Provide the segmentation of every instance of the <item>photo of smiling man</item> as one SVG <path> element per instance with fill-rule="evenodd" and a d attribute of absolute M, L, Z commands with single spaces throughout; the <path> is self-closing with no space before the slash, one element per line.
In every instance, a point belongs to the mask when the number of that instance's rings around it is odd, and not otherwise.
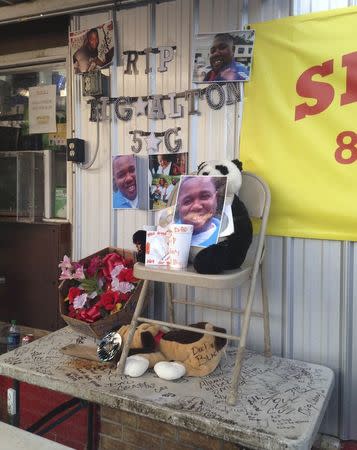
<path fill-rule="evenodd" d="M 113 169 L 113 209 L 138 208 L 138 198 L 136 172 L 136 161 L 134 155 L 122 155 L 113 157 L 112 165 Z"/>
<path fill-rule="evenodd" d="M 220 33 L 213 35 L 200 35 L 196 38 L 194 54 L 194 61 L 193 82 L 200 83 L 210 83 L 236 81 L 248 81 L 250 77 L 254 38 L 254 30 L 248 30 L 246 31 L 240 31 L 229 33 Z"/>
<path fill-rule="evenodd" d="M 95 71 L 102 67 L 106 67 L 112 62 L 114 54 L 114 26 L 112 20 L 92 28 L 70 32 L 69 37 L 69 42 L 72 56 L 73 68 L 75 74 L 80 74 Z"/>
<path fill-rule="evenodd" d="M 205 247 L 217 243 L 220 229 L 226 189 L 226 177 L 212 176 L 182 176 L 180 182 L 174 218 L 174 223 L 181 224 L 188 224 L 193 225 L 193 234 L 191 244 L 193 246 Z"/>

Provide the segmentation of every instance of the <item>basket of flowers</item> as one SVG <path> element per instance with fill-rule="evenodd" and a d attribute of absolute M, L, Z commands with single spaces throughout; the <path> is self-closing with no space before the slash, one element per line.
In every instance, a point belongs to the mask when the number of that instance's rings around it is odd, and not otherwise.
<path fill-rule="evenodd" d="M 133 266 L 134 262 L 133 253 L 127 250 L 108 247 L 77 262 L 71 261 L 69 257 L 65 255 L 59 266 L 61 270 L 59 290 L 59 310 L 64 321 L 76 331 L 81 334 L 89 335 L 99 339 L 114 328 L 130 323 L 142 288 L 142 282 L 133 276 Z"/>

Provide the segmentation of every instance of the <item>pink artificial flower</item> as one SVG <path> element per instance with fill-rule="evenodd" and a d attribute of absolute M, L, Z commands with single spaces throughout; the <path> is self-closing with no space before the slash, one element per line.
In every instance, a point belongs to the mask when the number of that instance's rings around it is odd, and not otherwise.
<path fill-rule="evenodd" d="M 58 267 L 63 271 L 67 269 L 71 269 L 73 268 L 72 265 L 70 258 L 66 255 L 64 255 L 63 260 L 64 261 L 61 261 Z"/>
<path fill-rule="evenodd" d="M 64 255 L 63 259 L 58 266 L 60 269 L 61 267 L 61 274 L 59 278 L 59 280 L 73 279 L 72 278 L 72 273 L 73 267 L 70 258 L 66 255 Z"/>
<path fill-rule="evenodd" d="M 76 269 L 75 273 L 74 273 L 72 278 L 78 280 L 86 279 L 85 278 L 84 270 L 83 266 L 81 266 L 79 265 Z"/>
<path fill-rule="evenodd" d="M 65 255 L 62 262 L 59 265 L 62 271 L 59 280 L 68 280 L 73 279 L 80 280 L 85 279 L 84 270 L 83 271 L 83 266 L 79 264 L 74 262 L 73 264 L 71 263 L 70 258 Z M 74 274 L 73 272 L 74 269 Z"/>
<path fill-rule="evenodd" d="M 62 272 L 59 278 L 59 280 L 69 280 L 73 278 L 73 277 L 72 273 L 70 269 L 62 269 Z"/>

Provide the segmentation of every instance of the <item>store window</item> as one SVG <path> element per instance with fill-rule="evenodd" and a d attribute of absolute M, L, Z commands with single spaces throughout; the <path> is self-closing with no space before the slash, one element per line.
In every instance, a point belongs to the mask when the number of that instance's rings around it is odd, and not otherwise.
<path fill-rule="evenodd" d="M 0 215 L 5 216 L 16 216 L 19 221 L 34 221 L 53 218 L 62 219 L 67 218 L 66 205 L 66 128 L 67 121 L 66 108 L 66 75 L 65 62 L 0 71 Z M 34 98 L 35 93 L 41 92 L 35 87 L 42 88 L 45 94 L 40 98 Z M 32 120 L 37 107 L 36 121 Z"/>

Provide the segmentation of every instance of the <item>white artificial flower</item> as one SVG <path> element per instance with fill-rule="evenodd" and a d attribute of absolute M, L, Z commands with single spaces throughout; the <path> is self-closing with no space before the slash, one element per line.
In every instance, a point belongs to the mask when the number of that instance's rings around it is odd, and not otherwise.
<path fill-rule="evenodd" d="M 87 295 L 88 294 L 84 293 L 75 298 L 73 302 L 73 305 L 75 309 L 79 309 L 85 306 L 85 305 L 87 301 Z"/>
<path fill-rule="evenodd" d="M 119 282 L 118 289 L 119 292 L 126 293 L 131 292 L 134 288 L 135 286 L 131 283 L 125 281 L 123 282 Z"/>

